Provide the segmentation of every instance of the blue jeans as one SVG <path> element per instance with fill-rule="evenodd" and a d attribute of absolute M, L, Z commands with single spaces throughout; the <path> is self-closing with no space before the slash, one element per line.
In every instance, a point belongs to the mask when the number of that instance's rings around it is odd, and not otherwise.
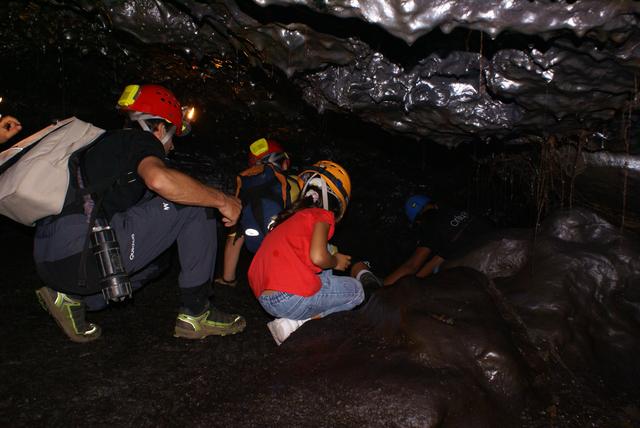
<path fill-rule="evenodd" d="M 259 302 L 268 313 L 277 318 L 286 318 L 300 320 L 316 317 L 320 318 L 335 312 L 346 311 L 351 309 L 363 302 L 365 295 L 361 283 L 352 277 L 332 275 L 331 270 L 324 270 L 319 274 L 321 282 L 321 289 L 313 295 L 306 297 L 283 292 L 277 292 L 272 294 L 259 296 Z"/>

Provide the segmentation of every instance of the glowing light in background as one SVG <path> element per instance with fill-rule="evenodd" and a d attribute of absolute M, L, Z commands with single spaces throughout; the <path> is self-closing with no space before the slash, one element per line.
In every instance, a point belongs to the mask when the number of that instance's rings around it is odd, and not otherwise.
<path fill-rule="evenodd" d="M 187 112 L 186 117 L 186 119 L 190 122 L 192 122 L 195 118 L 195 107 L 190 107 Z"/>

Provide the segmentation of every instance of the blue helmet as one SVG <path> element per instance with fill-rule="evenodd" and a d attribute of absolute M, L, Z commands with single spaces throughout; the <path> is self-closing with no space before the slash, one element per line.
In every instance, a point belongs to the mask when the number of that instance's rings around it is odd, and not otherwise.
<path fill-rule="evenodd" d="M 425 195 L 413 195 L 406 200 L 405 207 L 405 212 L 410 222 L 413 223 L 420 212 L 432 201 L 431 198 Z"/>

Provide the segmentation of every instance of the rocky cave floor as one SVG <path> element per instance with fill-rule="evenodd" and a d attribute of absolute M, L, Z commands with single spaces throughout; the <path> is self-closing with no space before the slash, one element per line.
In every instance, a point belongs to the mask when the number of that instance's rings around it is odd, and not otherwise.
<path fill-rule="evenodd" d="M 357 404 L 358 398 L 370 399 L 370 394 L 360 394 L 359 385 L 320 379 L 299 379 L 295 394 L 279 381 L 289 368 L 279 360 L 296 345 L 295 335 L 280 348 L 275 345 L 265 325 L 269 320 L 250 292 L 244 274 L 236 288 L 215 286 L 215 304 L 224 310 L 241 312 L 247 319 L 247 328 L 242 334 L 226 337 L 212 337 L 199 341 L 178 340 L 171 336 L 178 301 L 175 263 L 166 275 L 137 293 L 131 301 L 88 316 L 103 327 L 103 337 L 94 343 L 76 344 L 67 340 L 50 317 L 40 308 L 33 291 L 39 285 L 30 256 L 30 231 L 3 219 L 0 225 L 4 242 L 1 296 L 2 381 L 0 385 L 0 424 L 6 426 L 212 426 L 424 426 L 418 413 L 405 408 L 403 419 L 378 418 L 372 409 L 388 407 L 402 408 L 403 394 L 381 391 L 380 402 L 360 403 L 370 412 L 343 411 Z M 527 408 L 516 419 L 515 426 L 530 427 L 625 427 L 640 426 L 640 413 L 637 399 L 606 388 L 591 380 L 589 385 L 559 366 L 550 371 L 556 374 L 544 380 L 548 387 L 546 396 L 530 399 Z M 246 269 L 246 256 L 239 270 Z M 313 376 L 313 368 L 309 367 L 309 377 Z M 350 325 L 339 325 L 347 330 Z"/>

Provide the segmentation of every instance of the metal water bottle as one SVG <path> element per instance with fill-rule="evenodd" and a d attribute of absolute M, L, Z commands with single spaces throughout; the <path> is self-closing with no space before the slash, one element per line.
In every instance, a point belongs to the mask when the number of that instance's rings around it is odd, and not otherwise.
<path fill-rule="evenodd" d="M 121 301 L 132 295 L 132 287 L 127 273 L 123 267 L 119 245 L 116 238 L 115 233 L 109 225 L 103 226 L 99 225 L 92 228 L 91 239 L 92 250 L 96 258 L 98 269 L 100 276 L 99 281 L 105 300 L 110 301 Z"/>

